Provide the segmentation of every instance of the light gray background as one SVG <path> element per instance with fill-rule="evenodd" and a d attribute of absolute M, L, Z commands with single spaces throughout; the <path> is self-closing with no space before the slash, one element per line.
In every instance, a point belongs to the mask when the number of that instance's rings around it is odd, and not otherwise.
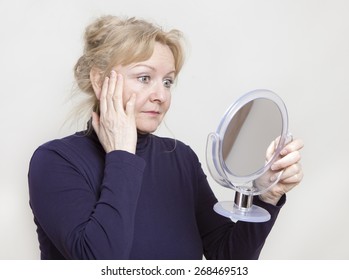
<path fill-rule="evenodd" d="M 349 137 L 348 131 L 349 71 L 349 2 L 337 0 L 240 0 L 194 1 L 94 0 L 59 1 L 43 0 L 0 0 L 0 65 L 1 93 L 0 214 L 0 259 L 39 259 L 37 238 L 28 201 L 27 173 L 29 160 L 35 148 L 43 142 L 73 133 L 78 126 L 62 126 L 72 104 L 68 100 L 73 81 L 72 67 L 82 51 L 82 35 L 85 26 L 96 17 L 105 14 L 137 16 L 154 21 L 166 28 L 177 28 L 183 31 L 187 39 L 187 60 L 173 94 L 173 103 L 166 120 L 167 128 L 161 127 L 159 134 L 173 135 L 191 146 L 197 153 L 206 171 L 205 148 L 208 133 L 215 130 L 221 117 L 230 104 L 245 92 L 258 88 L 265 88 L 275 91 L 284 99 L 289 111 L 290 129 L 295 136 L 303 138 L 306 146 L 302 153 L 305 177 L 301 185 L 291 192 L 272 232 L 266 242 L 261 259 L 349 259 L 348 149 Z M 214 191 L 219 199 L 230 199 L 233 192 L 217 185 L 210 179 Z"/>

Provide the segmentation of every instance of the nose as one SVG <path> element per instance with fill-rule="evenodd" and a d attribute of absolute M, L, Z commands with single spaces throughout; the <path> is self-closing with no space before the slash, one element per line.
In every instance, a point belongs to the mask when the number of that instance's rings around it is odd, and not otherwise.
<path fill-rule="evenodd" d="M 162 82 L 158 82 L 160 83 L 155 83 L 157 84 L 153 86 L 152 91 L 150 95 L 150 98 L 152 102 L 162 103 L 166 101 L 168 97 L 168 89 L 165 88 Z"/>

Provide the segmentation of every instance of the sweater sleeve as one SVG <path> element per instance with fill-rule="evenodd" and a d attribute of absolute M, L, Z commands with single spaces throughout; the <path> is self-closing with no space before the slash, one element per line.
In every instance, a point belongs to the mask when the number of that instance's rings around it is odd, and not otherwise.
<path fill-rule="evenodd" d="M 28 177 L 29 182 L 30 202 L 35 218 L 46 234 L 65 258 L 70 259 L 128 259 L 132 245 L 134 226 L 134 218 L 138 199 L 141 187 L 142 177 L 145 164 L 144 160 L 136 156 L 123 151 L 114 151 L 106 155 L 103 180 L 98 192 L 92 189 L 87 179 L 77 167 L 57 152 L 40 147 L 34 154 L 31 160 Z"/>
<path fill-rule="evenodd" d="M 278 205 L 274 206 L 263 202 L 256 197 L 254 199 L 254 203 L 268 210 L 271 215 L 271 220 L 261 223 L 252 223 L 239 221 L 235 223 L 228 219 L 218 214 L 213 210 L 213 206 L 217 201 L 200 166 L 199 169 L 199 181 L 197 218 L 199 230 L 203 241 L 204 253 L 206 259 L 258 259 L 266 239 L 274 224 L 281 207 L 285 202 L 285 196 L 283 196 Z"/>

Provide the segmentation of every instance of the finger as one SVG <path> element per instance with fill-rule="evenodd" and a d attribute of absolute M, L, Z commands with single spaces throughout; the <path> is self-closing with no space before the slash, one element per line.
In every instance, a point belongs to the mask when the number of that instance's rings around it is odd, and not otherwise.
<path fill-rule="evenodd" d="M 275 141 L 272 141 L 268 148 L 267 147 L 266 156 L 266 161 L 268 162 L 272 156 L 275 150 Z"/>
<path fill-rule="evenodd" d="M 113 112 L 115 111 L 114 100 L 115 93 L 117 81 L 117 74 L 113 69 L 110 74 L 110 77 L 108 85 L 107 98 L 107 109 L 111 111 L 109 112 Z"/>
<path fill-rule="evenodd" d="M 134 117 L 135 105 L 136 99 L 136 95 L 137 94 L 133 93 L 130 98 L 126 105 L 126 114 L 131 117 Z"/>
<path fill-rule="evenodd" d="M 283 184 L 292 184 L 296 185 L 300 183 L 302 181 L 304 174 L 303 176 L 303 172 L 299 172 L 301 173 L 294 174 L 294 175 L 287 178 L 281 180 L 280 182 Z"/>
<path fill-rule="evenodd" d="M 273 140 L 267 149 L 266 154 L 266 161 L 269 161 L 273 155 L 275 151 L 276 150 L 280 140 L 280 136 L 279 136 L 274 140 Z"/>
<path fill-rule="evenodd" d="M 107 109 L 107 103 L 106 99 L 108 88 L 109 81 L 109 77 L 106 77 L 104 80 L 102 87 L 101 93 L 100 96 L 100 111 L 101 115 L 104 115 L 106 113 Z"/>
<path fill-rule="evenodd" d="M 302 169 L 301 164 L 299 163 L 297 163 L 290 166 L 285 169 L 284 170 L 280 179 L 281 180 L 285 180 L 303 172 Z"/>
<path fill-rule="evenodd" d="M 124 112 L 123 99 L 123 77 L 121 74 L 117 74 L 117 83 L 115 88 L 115 92 L 113 98 L 113 105 L 117 112 Z"/>
<path fill-rule="evenodd" d="M 271 167 L 272 170 L 278 170 L 286 168 L 300 161 L 301 160 L 301 156 L 299 151 L 298 150 L 288 154 L 279 160 L 274 163 Z"/>
<path fill-rule="evenodd" d="M 280 154 L 284 156 L 294 151 L 296 151 L 300 150 L 304 147 L 304 143 L 303 140 L 299 139 L 295 139 L 285 146 L 280 153 Z"/>

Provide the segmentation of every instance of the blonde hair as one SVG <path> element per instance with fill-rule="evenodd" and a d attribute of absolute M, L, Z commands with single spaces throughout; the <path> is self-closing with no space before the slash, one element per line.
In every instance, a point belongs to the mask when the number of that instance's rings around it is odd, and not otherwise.
<path fill-rule="evenodd" d="M 120 65 L 127 65 L 149 59 L 153 52 L 155 43 L 158 42 L 168 46 L 173 53 L 175 64 L 176 78 L 182 67 L 184 62 L 184 54 L 182 44 L 182 34 L 180 31 L 173 29 L 168 32 L 166 32 L 156 25 L 144 20 L 133 18 L 121 18 L 109 15 L 98 18 L 87 27 L 84 36 L 84 49 L 83 54 L 78 60 L 74 68 L 74 75 L 79 92 L 87 93 L 87 97 L 74 112 L 79 116 L 85 114 L 90 117 L 92 111 L 99 112 L 99 103 L 95 95 L 90 78 L 90 72 L 93 66 L 100 70 L 102 81 L 109 74 L 113 67 Z"/>

